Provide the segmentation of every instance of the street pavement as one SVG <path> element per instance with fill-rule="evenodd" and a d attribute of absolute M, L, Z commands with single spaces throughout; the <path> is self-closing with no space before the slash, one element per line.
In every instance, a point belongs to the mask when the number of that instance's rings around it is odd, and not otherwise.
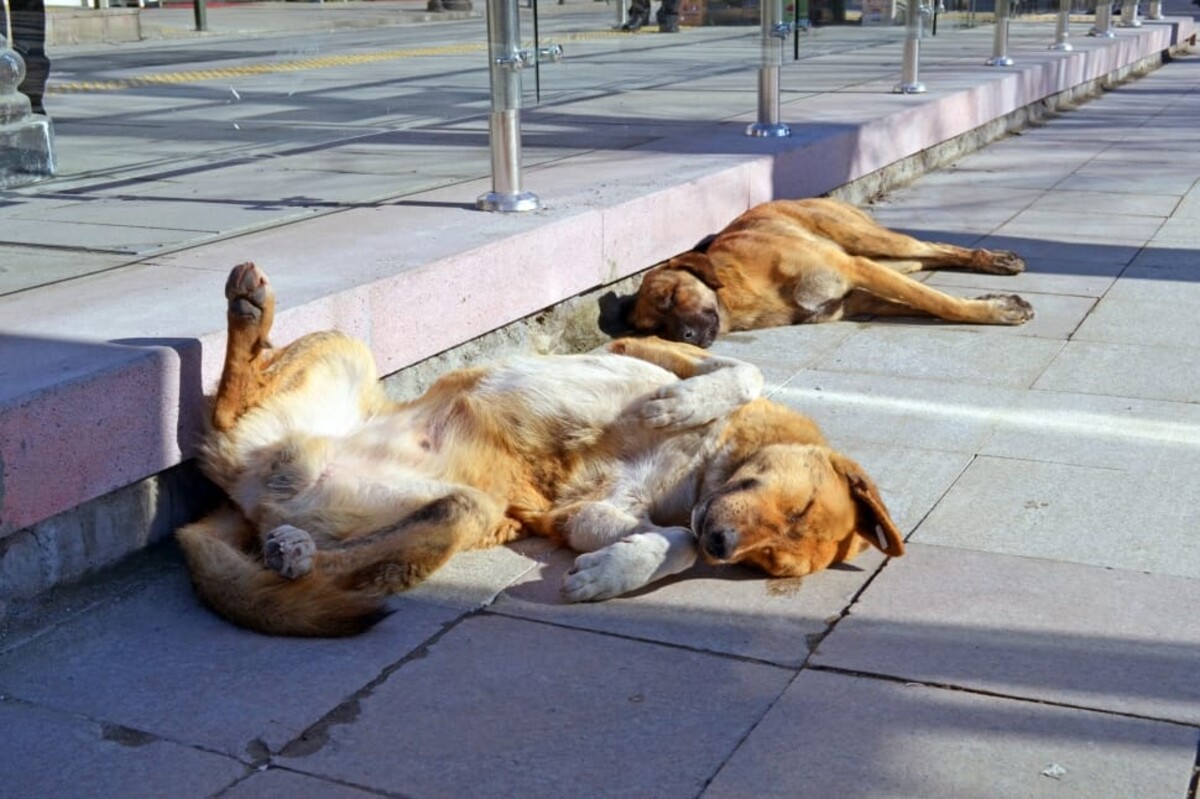
<path fill-rule="evenodd" d="M 1002 329 L 895 319 L 734 333 L 715 348 L 761 365 L 772 397 L 815 416 L 834 444 L 872 473 L 909 544 L 906 556 L 886 562 L 872 551 L 850 565 L 798 580 L 771 580 L 749 571 L 703 568 L 635 596 L 581 607 L 561 604 L 557 588 L 572 556 L 538 541 L 459 556 L 428 584 L 392 601 L 393 614 L 360 638 L 335 641 L 281 640 L 239 631 L 198 606 L 175 550 L 162 545 L 66 595 L 53 619 L 0 640 L 0 795 L 18 797 L 593 797 L 1042 797 L 1194 799 L 1200 724 L 1200 555 L 1195 474 L 1200 462 L 1200 224 L 1200 57 L 1189 56 L 885 194 L 870 209 L 884 223 L 930 239 L 1019 251 L 1030 268 L 1014 278 L 941 271 L 926 281 L 959 294 L 1020 293 L 1038 314 L 1025 326 Z"/>

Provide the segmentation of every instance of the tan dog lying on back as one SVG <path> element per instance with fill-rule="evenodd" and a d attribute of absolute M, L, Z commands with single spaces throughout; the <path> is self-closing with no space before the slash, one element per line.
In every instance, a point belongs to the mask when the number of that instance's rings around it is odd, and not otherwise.
<path fill-rule="evenodd" d="M 970 249 L 948 244 L 929 243 L 889 230 L 855 207 L 834 199 L 777 200 L 756 206 L 737 218 L 701 248 L 675 257 L 647 272 L 624 320 L 635 331 L 707 347 L 720 333 L 794 324 L 823 322 L 863 315 L 931 316 L 954 322 L 1018 325 L 1034 317 L 1029 303 L 1014 295 L 986 295 L 972 300 L 953 297 L 905 276 L 921 269 L 956 267 L 993 274 L 1017 274 L 1025 269 L 1024 261 L 1013 252 Z"/>
<path fill-rule="evenodd" d="M 691 567 L 699 555 L 714 563 L 749 563 L 777 576 L 800 576 L 853 557 L 870 544 L 900 556 L 904 544 L 872 481 L 854 461 L 830 449 L 810 419 L 758 397 L 763 378 L 751 365 L 691 347 L 644 338 L 615 342 L 606 354 L 526 358 L 448 373 L 417 400 L 399 404 L 385 394 L 366 346 L 333 331 L 309 335 L 278 351 L 268 344 L 274 298 L 263 274 L 250 263 L 234 269 L 227 286 L 229 334 L 225 364 L 201 465 L 234 504 L 177 532 L 198 593 L 215 611 L 246 627 L 286 635 L 340 635 L 365 629 L 378 612 L 381 595 L 417 585 L 459 550 L 500 544 L 530 532 L 560 540 L 582 553 L 562 587 L 568 601 L 603 600 Z"/>

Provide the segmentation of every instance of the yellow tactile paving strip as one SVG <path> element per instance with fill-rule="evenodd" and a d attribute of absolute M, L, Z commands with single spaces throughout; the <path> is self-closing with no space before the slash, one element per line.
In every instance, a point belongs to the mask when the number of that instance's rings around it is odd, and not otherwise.
<path fill-rule="evenodd" d="M 48 90 L 53 93 L 105 92 L 145 86 L 171 84 L 185 84 L 234 79 L 249 76 L 356 66 L 384 61 L 436 56 L 487 53 L 486 42 L 397 49 L 365 53 L 335 55 L 208 69 L 143 74 L 119 79 L 52 83 Z M 554 43 L 594 40 L 630 36 L 626 31 L 589 31 L 554 36 Z M 543 46 L 553 42 L 546 41 Z M 532 47 L 531 43 L 523 46 Z"/>

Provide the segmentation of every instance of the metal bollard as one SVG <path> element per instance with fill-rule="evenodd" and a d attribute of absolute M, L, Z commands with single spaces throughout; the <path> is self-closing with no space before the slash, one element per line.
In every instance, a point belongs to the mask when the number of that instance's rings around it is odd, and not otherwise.
<path fill-rule="evenodd" d="M 1138 4 L 1137 0 L 1123 0 L 1121 8 L 1121 27 L 1141 27 L 1142 23 L 1138 14 Z"/>
<path fill-rule="evenodd" d="M 519 21 L 517 0 L 487 0 L 486 8 L 489 45 L 491 108 L 489 123 L 493 190 L 478 197 L 476 203 L 477 208 L 488 211 L 515 212 L 535 210 L 541 206 L 537 195 L 521 189 L 521 162 L 520 109 L 522 92 L 521 71 L 534 57 L 530 52 L 519 48 Z"/>
<path fill-rule="evenodd" d="M 1072 0 L 1060 0 L 1060 6 L 1056 21 L 1055 41 L 1049 47 L 1050 50 L 1063 52 L 1068 52 L 1073 50 L 1073 46 L 1066 40 L 1069 38 L 1069 20 Z"/>
<path fill-rule="evenodd" d="M 1161 20 L 1165 18 L 1162 10 L 1162 4 L 1161 0 L 1150 0 L 1148 6 L 1147 19 L 1154 20 Z"/>
<path fill-rule="evenodd" d="M 931 14 L 931 8 L 914 0 L 909 0 L 906 12 L 906 34 L 903 52 L 901 81 L 892 88 L 894 93 L 916 94 L 926 92 L 926 87 L 919 80 L 920 41 L 923 35 L 923 22 L 925 17 Z"/>
<path fill-rule="evenodd" d="M 1112 28 L 1111 9 L 1111 0 L 1096 0 L 1095 15 L 1094 26 L 1088 31 L 1088 36 L 1092 37 L 1109 38 L 1113 38 L 1117 35 Z"/>
<path fill-rule="evenodd" d="M 622 30 L 628 22 L 628 8 L 626 4 L 626 0 L 615 0 L 616 14 L 616 19 L 615 30 Z"/>
<path fill-rule="evenodd" d="M 790 24 L 783 21 L 783 0 L 763 0 L 761 7 L 762 64 L 758 78 L 758 121 L 748 126 L 745 132 L 750 137 L 785 137 L 791 134 L 790 128 L 780 121 L 780 71 L 783 58 L 783 45 L 792 28 Z"/>
<path fill-rule="evenodd" d="M 995 9 L 995 25 L 992 56 L 984 64 L 990 66 L 1010 66 L 1015 63 L 1007 54 L 1008 39 L 1010 16 L 1010 5 L 1009 0 L 996 0 Z"/>

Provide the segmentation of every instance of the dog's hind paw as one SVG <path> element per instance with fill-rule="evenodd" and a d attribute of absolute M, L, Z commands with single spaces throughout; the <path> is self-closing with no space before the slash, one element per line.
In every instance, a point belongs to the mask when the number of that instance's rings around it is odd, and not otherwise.
<path fill-rule="evenodd" d="M 992 324 L 1019 325 L 1032 319 L 1035 315 L 1033 307 L 1022 298 L 1016 295 L 985 295 L 975 299 L 989 304 L 993 312 Z"/>
<path fill-rule="evenodd" d="M 227 280 L 225 290 L 229 311 L 232 316 L 251 321 L 260 321 L 265 310 L 273 297 L 273 291 L 264 272 L 251 262 L 246 262 L 233 268 Z"/>
<path fill-rule="evenodd" d="M 282 525 L 271 530 L 267 535 L 263 543 L 263 556 L 265 565 L 285 578 L 295 579 L 310 573 L 313 567 L 313 558 L 316 553 L 316 545 L 309 533 L 290 525 Z"/>

